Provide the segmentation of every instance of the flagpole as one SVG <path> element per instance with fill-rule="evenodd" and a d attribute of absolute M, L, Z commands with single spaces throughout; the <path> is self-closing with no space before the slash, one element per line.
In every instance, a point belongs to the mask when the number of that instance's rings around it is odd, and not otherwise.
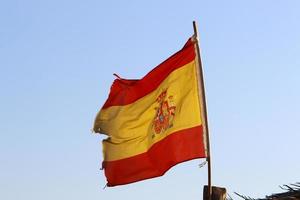
<path fill-rule="evenodd" d="M 207 109 L 206 102 L 205 89 L 203 72 L 202 63 L 200 54 L 199 41 L 198 30 L 197 26 L 196 21 L 193 21 L 194 34 L 196 41 L 196 50 L 198 59 L 199 73 L 200 90 L 202 94 L 201 96 L 202 98 L 202 110 L 201 112 L 203 113 L 204 121 L 203 126 L 204 124 L 204 131 L 206 134 L 206 144 L 207 156 L 206 161 L 207 159 L 208 179 L 208 200 L 211 200 L 212 194 L 211 174 L 211 163 L 210 146 L 209 133 L 208 124 Z"/>

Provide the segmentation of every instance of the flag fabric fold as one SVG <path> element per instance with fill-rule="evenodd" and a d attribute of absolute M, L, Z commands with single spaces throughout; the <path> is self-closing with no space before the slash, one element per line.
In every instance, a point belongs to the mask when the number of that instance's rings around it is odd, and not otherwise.
<path fill-rule="evenodd" d="M 156 67 L 140 80 L 129 80 L 118 77 L 112 84 L 109 96 L 102 108 L 97 115 L 95 121 L 93 130 L 98 133 L 106 134 L 109 137 L 103 141 L 103 152 L 104 158 L 102 166 L 104 168 L 108 186 L 122 185 L 163 175 L 169 169 L 176 164 L 193 159 L 207 157 L 206 152 L 205 135 L 203 132 L 203 121 L 201 118 L 201 95 L 199 92 L 199 87 L 197 59 L 194 42 L 191 37 L 187 42 L 182 49 Z"/>

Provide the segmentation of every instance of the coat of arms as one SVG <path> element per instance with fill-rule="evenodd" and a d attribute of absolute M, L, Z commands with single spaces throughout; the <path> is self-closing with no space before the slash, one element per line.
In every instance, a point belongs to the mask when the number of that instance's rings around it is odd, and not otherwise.
<path fill-rule="evenodd" d="M 156 115 L 153 122 L 153 129 L 156 134 L 159 134 L 164 132 L 169 128 L 173 126 L 173 119 L 175 115 L 175 111 L 176 107 L 174 103 L 174 100 L 172 95 L 167 96 L 167 90 L 165 90 L 157 97 L 156 102 L 158 103 L 158 107 L 155 107 L 156 113 Z M 155 134 L 153 134 L 152 137 L 155 137 Z"/>

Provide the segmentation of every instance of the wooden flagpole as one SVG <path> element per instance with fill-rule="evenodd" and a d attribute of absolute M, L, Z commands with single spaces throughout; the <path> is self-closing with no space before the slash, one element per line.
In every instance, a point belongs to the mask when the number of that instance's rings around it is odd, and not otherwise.
<path fill-rule="evenodd" d="M 201 96 L 202 104 L 201 109 L 203 120 L 204 120 L 203 127 L 206 138 L 206 149 L 207 157 L 206 159 L 208 164 L 207 169 L 208 167 L 208 200 L 211 200 L 212 194 L 211 174 L 211 164 L 210 145 L 209 135 L 208 122 L 207 112 L 206 101 L 205 91 L 204 80 L 203 71 L 200 53 L 199 42 L 198 30 L 197 26 L 196 21 L 193 21 L 194 35 L 196 42 L 196 50 L 198 59 L 199 73 L 199 77 L 200 87 L 199 89 L 202 95 Z"/>

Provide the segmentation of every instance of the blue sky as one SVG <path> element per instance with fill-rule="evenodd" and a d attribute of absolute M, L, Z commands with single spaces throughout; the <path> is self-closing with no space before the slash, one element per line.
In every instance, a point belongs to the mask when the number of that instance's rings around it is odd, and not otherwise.
<path fill-rule="evenodd" d="M 54 0 L 50 1 L 23 1 L 0 1 L 0 121 L 0 199 L 14 200 L 23 199 L 37 200 L 42 199 L 128 199 L 132 200 L 169 199 L 202 199 L 202 186 L 207 182 L 206 166 L 199 170 L 198 166 L 203 160 L 196 160 L 179 165 L 173 168 L 163 177 L 119 187 L 102 189 L 106 182 L 103 172 L 99 170 L 102 159 L 101 140 L 105 137 L 89 133 L 95 116 L 107 97 L 114 72 L 125 78 L 141 78 L 150 70 L 179 49 L 193 33 L 192 21 L 197 20 L 200 32 L 201 48 L 206 83 L 213 166 L 213 185 L 226 187 L 230 195 L 235 191 L 254 197 L 260 197 L 273 192 L 280 192 L 278 185 L 299 181 L 300 162 L 298 158 L 300 136 L 299 132 L 300 112 L 300 62 L 299 58 L 300 46 L 300 2 L 296 0 L 278 1 L 265 0 L 241 1 L 234 0 L 222 1 L 157 1 L 97 1 L 93 0 L 81 1 Z"/>

